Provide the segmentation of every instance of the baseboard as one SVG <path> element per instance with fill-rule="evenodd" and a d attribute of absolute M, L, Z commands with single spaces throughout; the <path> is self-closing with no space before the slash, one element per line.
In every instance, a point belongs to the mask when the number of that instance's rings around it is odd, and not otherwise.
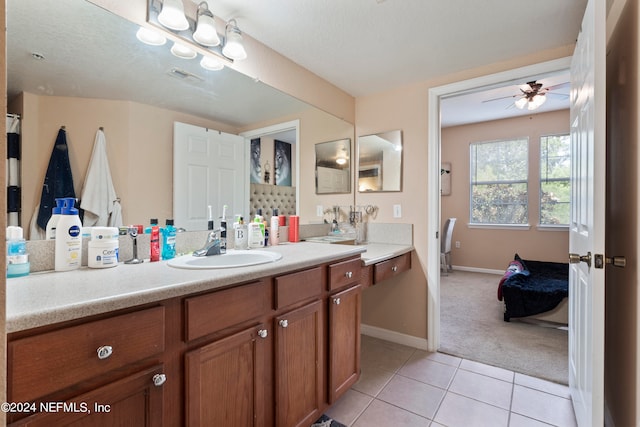
<path fill-rule="evenodd" d="M 504 275 L 505 271 L 503 270 L 488 269 L 475 267 L 459 266 L 453 265 L 452 268 L 454 270 L 471 272 L 484 273 L 500 275 Z"/>
<path fill-rule="evenodd" d="M 368 336 L 415 348 L 423 350 L 427 350 L 427 339 L 413 336 L 369 325 L 361 324 L 361 333 Z"/>

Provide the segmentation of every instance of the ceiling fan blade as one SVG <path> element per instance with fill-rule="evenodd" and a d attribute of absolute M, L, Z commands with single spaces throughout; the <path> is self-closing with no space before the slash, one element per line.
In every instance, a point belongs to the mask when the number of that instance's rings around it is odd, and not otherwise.
<path fill-rule="evenodd" d="M 512 98 L 518 97 L 521 95 L 510 95 L 512 96 L 507 96 L 501 97 L 485 100 L 482 101 L 482 103 L 485 103 L 500 100 Z"/>
<path fill-rule="evenodd" d="M 569 94 L 566 94 L 554 92 L 546 92 L 547 97 L 548 96 L 552 96 L 559 97 L 563 99 L 565 99 L 569 97 Z"/>
<path fill-rule="evenodd" d="M 570 87 L 570 82 L 564 82 L 566 83 L 562 83 L 551 86 L 544 88 L 547 90 L 555 90 L 559 89 L 566 88 Z"/>

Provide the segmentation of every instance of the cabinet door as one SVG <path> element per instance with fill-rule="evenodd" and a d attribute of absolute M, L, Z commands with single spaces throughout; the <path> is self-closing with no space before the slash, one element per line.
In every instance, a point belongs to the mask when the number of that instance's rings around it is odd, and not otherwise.
<path fill-rule="evenodd" d="M 260 426 L 264 424 L 264 384 L 263 380 L 265 346 L 268 330 L 260 325 L 243 331 L 188 352 L 185 357 L 186 395 L 186 426 L 216 426 L 235 427 Z"/>
<path fill-rule="evenodd" d="M 361 304 L 361 285 L 356 285 L 344 291 L 329 296 L 329 404 L 333 403 L 352 385 L 357 381 L 360 371 L 360 326 Z"/>
<path fill-rule="evenodd" d="M 276 389 L 276 426 L 280 427 L 305 426 L 311 425 L 321 414 L 322 397 L 323 347 L 322 305 L 321 301 L 317 301 L 282 315 L 275 318 L 275 350 L 276 354 L 275 367 Z"/>
<path fill-rule="evenodd" d="M 23 419 L 13 425 L 34 427 L 75 426 L 108 427 L 117 426 L 130 426 L 153 427 L 163 425 L 163 386 L 165 378 L 159 377 L 162 373 L 162 365 L 157 365 L 74 398 L 66 402 L 44 402 L 38 405 L 38 410 L 44 411 Z"/>

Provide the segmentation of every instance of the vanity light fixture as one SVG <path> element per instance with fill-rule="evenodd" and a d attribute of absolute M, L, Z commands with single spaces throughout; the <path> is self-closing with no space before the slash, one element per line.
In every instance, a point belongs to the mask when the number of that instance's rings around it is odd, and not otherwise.
<path fill-rule="evenodd" d="M 336 163 L 339 165 L 343 165 L 347 163 L 347 159 L 343 157 L 339 157 L 336 159 Z"/>
<path fill-rule="evenodd" d="M 137 39 L 146 44 L 154 46 L 163 46 L 166 42 L 166 37 L 165 37 L 157 31 L 144 27 L 140 27 L 136 34 Z"/>
<path fill-rule="evenodd" d="M 184 6 L 182 0 L 164 0 L 162 4 L 162 8 L 157 18 L 162 25 L 170 29 L 178 31 L 188 30 L 189 24 L 184 12 Z"/>
<path fill-rule="evenodd" d="M 207 2 L 203 1 L 198 6 L 196 21 L 196 29 L 193 35 L 193 39 L 198 43 L 204 46 L 211 47 L 220 45 L 220 39 L 217 33 L 213 14 L 208 8 Z"/>
<path fill-rule="evenodd" d="M 175 41 L 171 49 L 171 53 L 175 56 L 184 59 L 192 59 L 196 57 L 197 53 L 193 50 L 187 46 L 183 44 Z"/>
<path fill-rule="evenodd" d="M 244 48 L 242 34 L 235 19 L 231 19 L 226 25 L 225 32 L 225 43 L 221 53 L 231 59 L 238 60 L 247 59 L 247 54 Z"/>
<path fill-rule="evenodd" d="M 224 65 L 222 61 L 216 57 L 212 56 L 203 56 L 200 62 L 201 67 L 208 70 L 212 71 L 216 71 L 220 70 L 224 68 Z"/>

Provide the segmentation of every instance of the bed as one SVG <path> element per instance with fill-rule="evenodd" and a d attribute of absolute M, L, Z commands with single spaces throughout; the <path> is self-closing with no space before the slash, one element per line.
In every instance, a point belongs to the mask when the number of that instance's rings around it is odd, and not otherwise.
<path fill-rule="evenodd" d="M 512 318 L 527 318 L 564 324 L 568 324 L 568 264 L 528 260 L 524 260 L 516 254 L 499 283 L 497 299 L 504 302 L 504 321 L 508 321 Z"/>

